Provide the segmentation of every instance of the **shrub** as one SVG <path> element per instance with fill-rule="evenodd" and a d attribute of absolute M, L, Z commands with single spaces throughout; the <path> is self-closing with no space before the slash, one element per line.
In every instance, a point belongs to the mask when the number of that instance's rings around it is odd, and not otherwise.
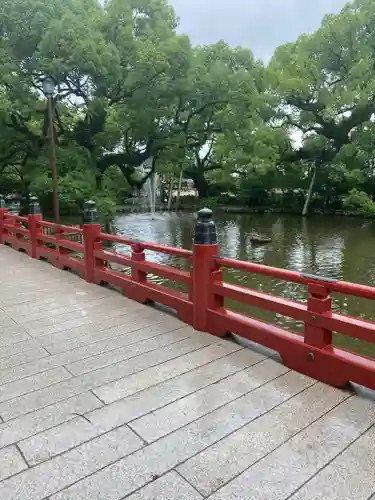
<path fill-rule="evenodd" d="M 353 188 L 344 199 L 344 204 L 343 202 L 345 208 L 350 209 L 359 210 L 363 215 L 370 216 L 375 216 L 375 203 L 370 195 L 355 188 Z"/>

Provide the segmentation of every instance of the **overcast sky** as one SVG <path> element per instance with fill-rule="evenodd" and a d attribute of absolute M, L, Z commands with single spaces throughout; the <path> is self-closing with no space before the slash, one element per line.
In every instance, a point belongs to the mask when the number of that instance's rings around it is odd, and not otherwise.
<path fill-rule="evenodd" d="M 231 45 L 243 45 L 252 49 L 256 56 L 268 62 L 276 46 L 295 40 L 301 33 L 310 32 L 318 28 L 325 14 L 339 12 L 348 0 L 169 0 L 174 7 L 181 22 L 180 31 L 187 33 L 195 44 L 213 43 L 222 38 Z"/>

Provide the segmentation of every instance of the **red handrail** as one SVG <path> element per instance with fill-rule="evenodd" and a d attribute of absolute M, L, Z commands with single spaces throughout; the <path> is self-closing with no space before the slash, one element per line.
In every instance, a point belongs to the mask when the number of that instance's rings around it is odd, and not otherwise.
<path fill-rule="evenodd" d="M 100 233 L 99 237 L 103 241 L 108 241 L 128 246 L 139 245 L 139 247 L 143 249 L 175 256 L 185 258 L 190 260 L 192 257 L 192 252 L 188 250 L 178 248 L 159 244 L 155 244 L 146 242 L 133 240 L 122 236 L 115 235 L 111 235 L 104 233 Z"/>
<path fill-rule="evenodd" d="M 365 285 L 350 283 L 227 258 L 218 257 L 218 243 L 195 243 L 192 251 L 154 243 L 137 241 L 121 236 L 103 233 L 100 224 L 86 224 L 81 228 L 44 221 L 41 215 L 31 215 L 24 217 L 9 215 L 6 209 L 0 209 L 0 243 L 6 243 L 16 249 L 25 251 L 34 258 L 45 258 L 60 269 L 73 269 L 91 283 L 109 283 L 121 289 L 129 298 L 144 303 L 155 301 L 173 308 L 184 322 L 192 325 L 195 329 L 221 336 L 231 332 L 276 350 L 286 365 L 324 382 L 340 387 L 351 380 L 375 390 L 375 360 L 348 351 L 333 345 L 333 331 L 367 342 L 375 343 L 375 323 L 332 311 L 331 292 L 375 300 L 375 288 Z M 233 269 L 307 286 L 308 296 L 307 303 L 302 303 L 239 285 L 223 282 L 222 269 Z M 304 330 L 302 335 L 232 310 L 224 303 L 227 298 L 248 306 L 272 312 L 303 322 Z M 145 251 L 157 252 L 184 259 L 191 264 L 188 271 L 148 261 Z M 129 247 L 131 255 L 124 255 L 102 245 L 104 241 Z M 177 289 L 153 282 L 149 278 L 150 273 L 177 284 Z M 82 242 L 70 241 L 65 233 L 82 234 Z M 126 267 L 127 273 L 109 267 L 112 262 Z M 43 228 L 55 230 L 53 234 L 44 234 Z M 179 286 L 183 286 L 185 291 L 180 291 Z"/>
<path fill-rule="evenodd" d="M 375 299 L 375 288 L 369 286 L 336 280 L 320 276 L 310 275 L 287 270 L 248 262 L 227 258 L 215 257 L 215 264 L 220 267 L 228 268 L 275 278 L 280 280 L 298 283 L 303 285 L 307 285 L 311 283 L 316 283 L 322 285 L 330 291 L 350 295 L 371 299 Z"/>

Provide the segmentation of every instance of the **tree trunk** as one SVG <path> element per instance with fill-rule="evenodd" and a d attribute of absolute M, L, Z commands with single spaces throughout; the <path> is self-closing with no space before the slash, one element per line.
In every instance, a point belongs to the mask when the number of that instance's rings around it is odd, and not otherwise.
<path fill-rule="evenodd" d="M 304 207 L 302 212 L 302 216 L 306 217 L 308 214 L 308 212 L 310 204 L 314 191 L 316 176 L 317 170 L 315 165 L 313 168 L 312 166 L 313 172 L 311 179 L 310 184 L 306 198 Z"/>
<path fill-rule="evenodd" d="M 174 183 L 174 178 L 173 174 L 171 174 L 170 181 L 169 190 L 168 199 L 168 203 L 167 210 L 170 211 L 171 211 L 172 205 L 173 185 Z"/>
<path fill-rule="evenodd" d="M 179 209 L 180 199 L 181 190 L 183 177 L 183 169 L 181 166 L 180 173 L 178 187 L 176 202 L 176 211 L 177 213 Z"/>
<path fill-rule="evenodd" d="M 209 185 L 204 175 L 204 171 L 203 171 L 199 168 L 193 168 L 186 174 L 193 180 L 195 189 L 199 192 L 198 193 L 199 197 L 203 198 L 208 197 L 209 191 Z"/>
<path fill-rule="evenodd" d="M 96 187 L 97 191 L 101 191 L 103 182 L 103 175 L 105 174 L 99 171 L 98 171 L 96 175 Z"/>
<path fill-rule="evenodd" d="M 29 212 L 30 195 L 30 191 L 29 186 L 30 188 L 30 183 L 28 182 L 24 182 L 23 191 L 22 189 L 21 198 L 21 204 L 19 216 L 24 216 L 28 214 Z M 22 180 L 24 180 L 23 177 Z"/>

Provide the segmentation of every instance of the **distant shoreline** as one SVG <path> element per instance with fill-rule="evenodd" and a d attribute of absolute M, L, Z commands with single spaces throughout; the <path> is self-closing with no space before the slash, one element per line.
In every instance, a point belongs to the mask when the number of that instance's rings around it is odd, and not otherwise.
<path fill-rule="evenodd" d="M 285 208 L 285 209 L 278 207 L 252 207 L 229 205 L 219 205 L 210 206 L 209 200 L 202 200 L 202 203 L 181 206 L 177 212 L 194 212 L 207 205 L 212 209 L 214 213 L 241 214 L 280 214 L 301 216 L 301 211 Z M 353 211 L 341 209 L 311 209 L 308 216 L 334 216 L 345 217 L 368 218 L 372 218 L 366 216 L 358 211 Z M 147 210 L 142 210 L 142 207 L 130 204 L 116 206 L 116 214 L 135 212 L 143 212 L 147 213 Z M 167 205 L 160 205 L 157 206 L 157 211 L 163 211 L 168 212 Z M 169 211 L 171 212 L 175 212 L 175 208 Z"/>

